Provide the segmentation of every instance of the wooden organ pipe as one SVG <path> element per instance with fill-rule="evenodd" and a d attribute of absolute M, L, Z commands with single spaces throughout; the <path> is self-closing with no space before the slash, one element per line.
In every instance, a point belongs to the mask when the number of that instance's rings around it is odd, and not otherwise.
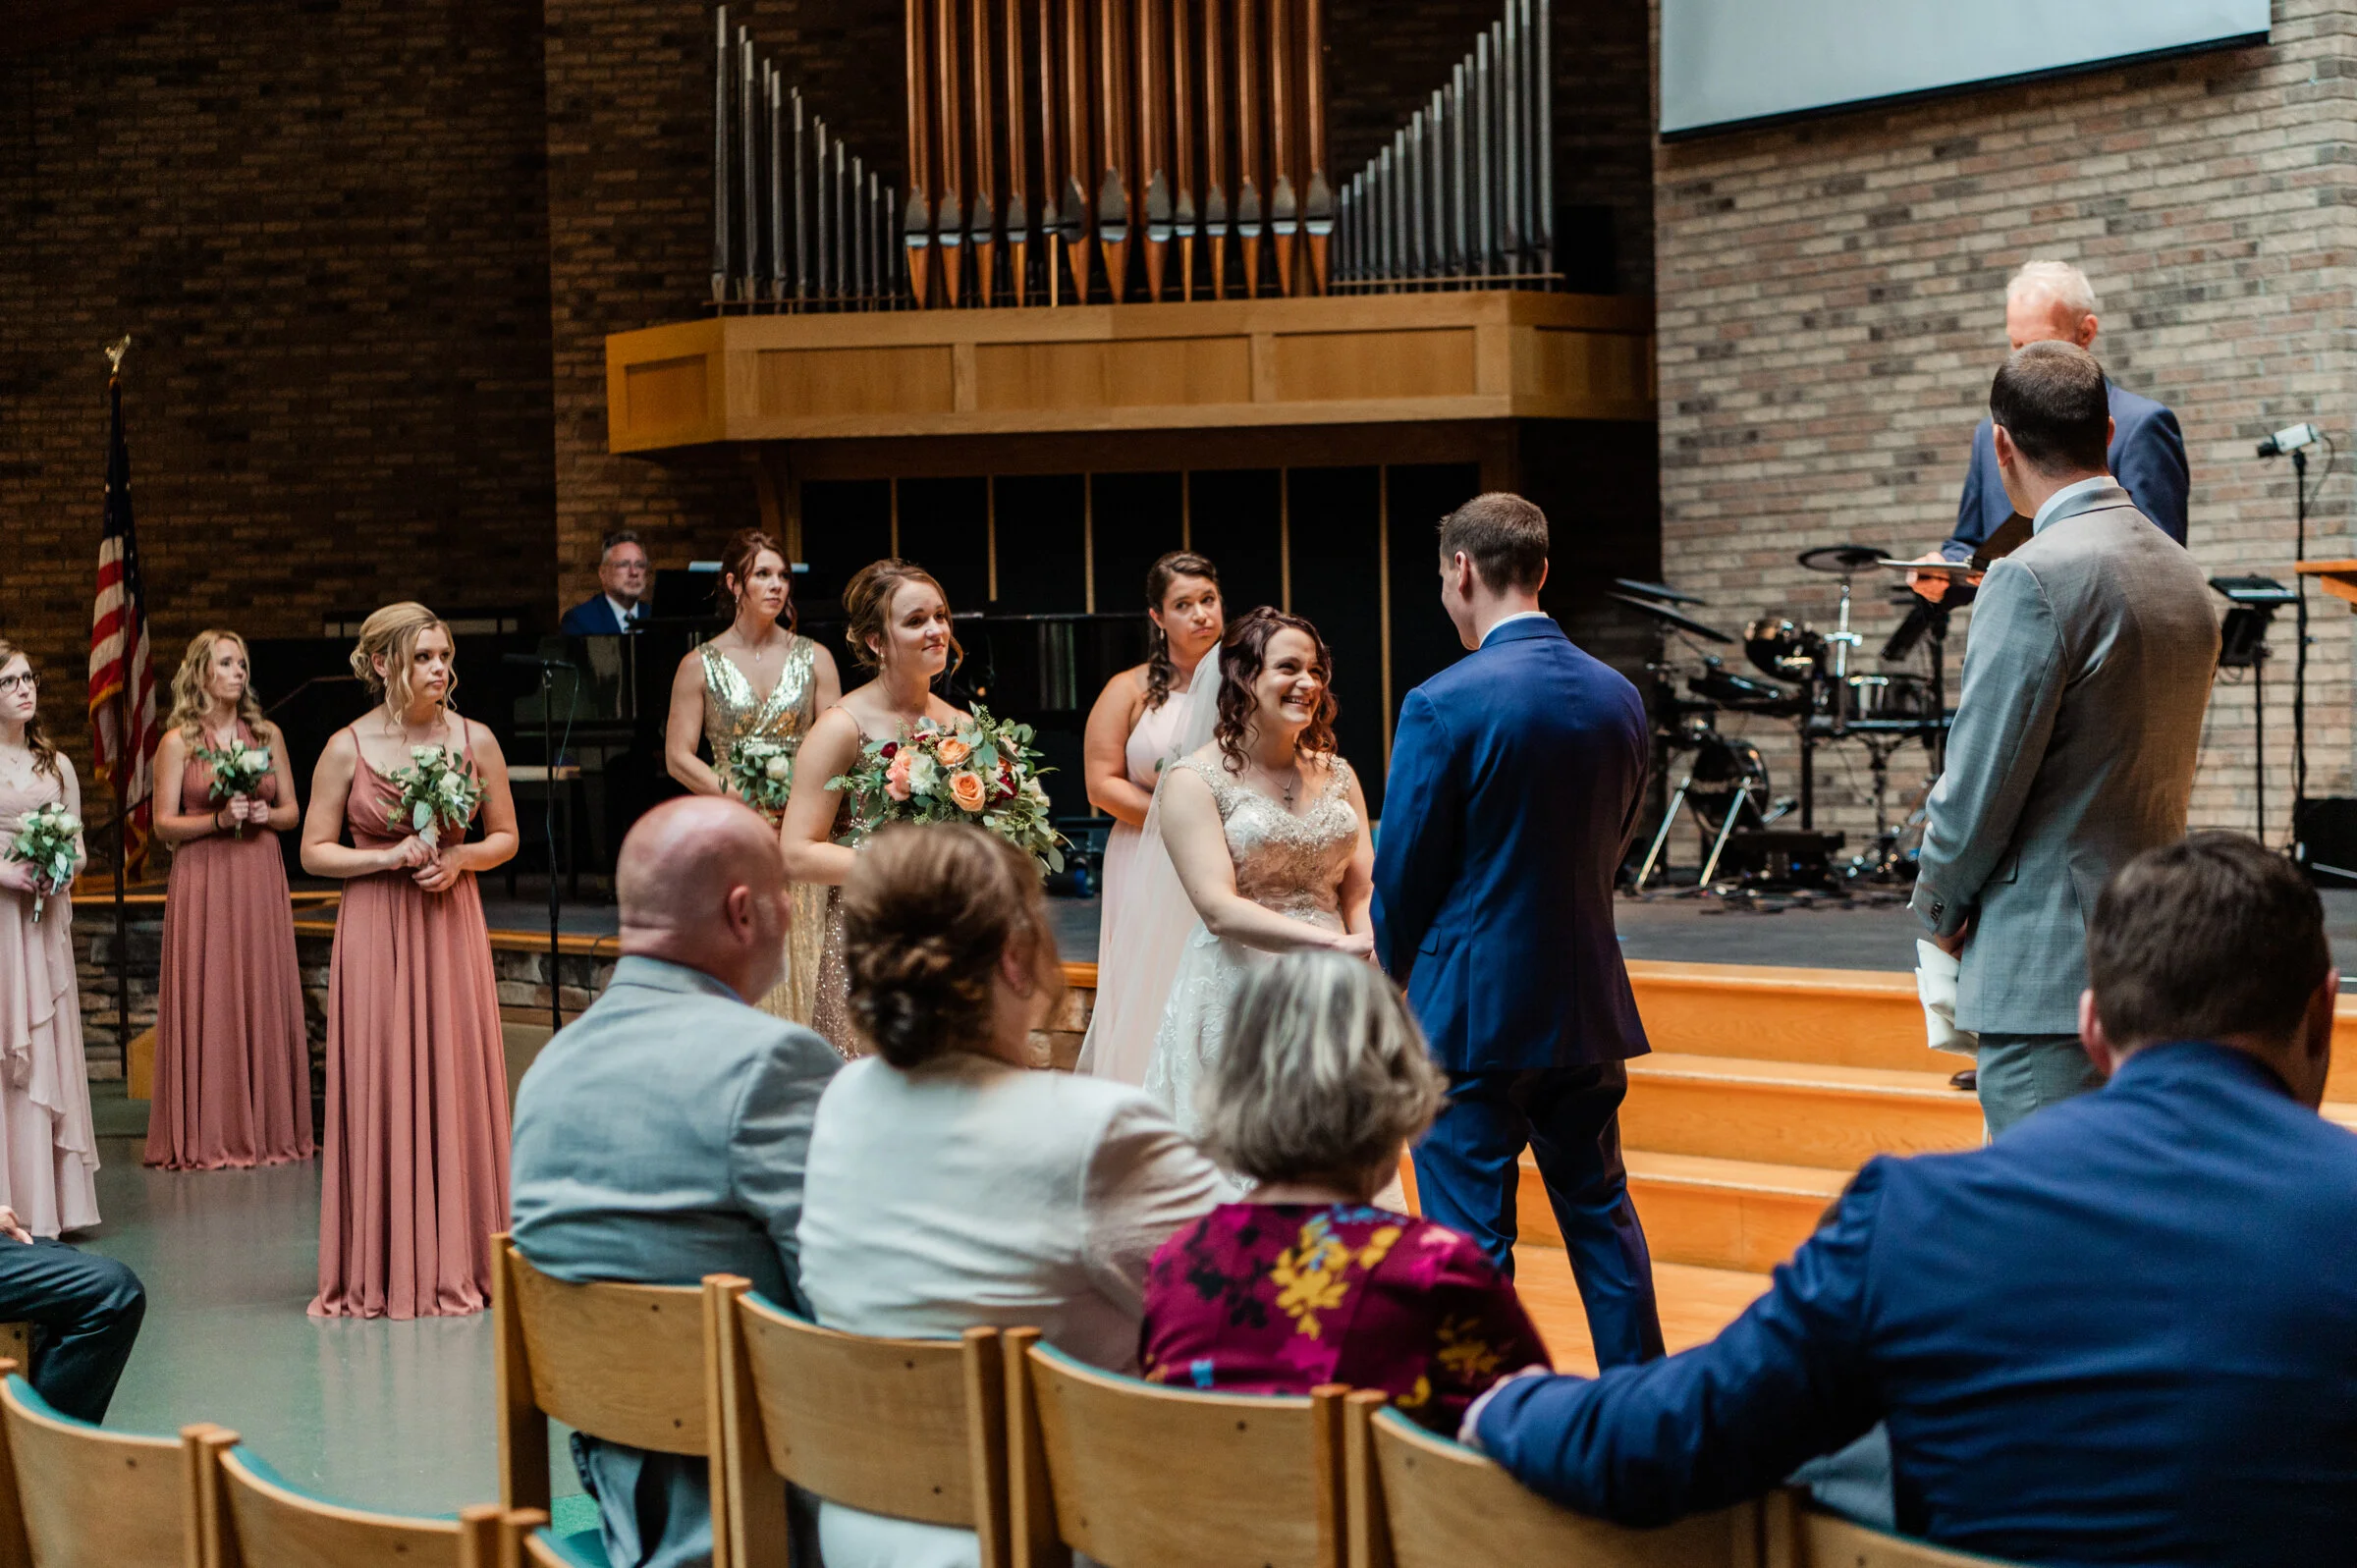
<path fill-rule="evenodd" d="M 1298 212 L 1292 179 L 1292 140 L 1288 107 L 1291 96 L 1289 41 L 1288 20 L 1294 0 L 1271 0 L 1269 38 L 1272 175 L 1270 217 L 1278 292 L 1288 297 L 1294 292 L 1293 269 L 1298 223 Z"/>
<path fill-rule="evenodd" d="M 1235 47 L 1237 72 L 1238 157 L 1236 224 L 1239 234 L 1246 298 L 1259 294 L 1262 212 L 1259 190 L 1258 81 L 1256 69 L 1257 39 L 1253 0 L 1235 0 Z"/>
<path fill-rule="evenodd" d="M 955 0 L 935 0 L 935 80 L 940 149 L 941 190 L 938 209 L 937 242 L 942 248 L 942 268 L 947 303 L 954 308 L 960 303 L 962 260 L 963 211 L 963 158 L 957 97 L 959 77 Z"/>
<path fill-rule="evenodd" d="M 1172 0 L 1170 60 L 1175 113 L 1175 133 L 1173 166 L 1177 195 L 1174 206 L 1174 235 L 1179 248 L 1181 299 L 1190 300 L 1194 297 L 1196 213 L 1192 175 L 1193 145 L 1192 107 L 1188 68 L 1192 48 L 1187 0 Z"/>
<path fill-rule="evenodd" d="M 1310 293 L 1321 295 L 1328 293 L 1330 243 L 1336 224 L 1336 196 L 1327 180 L 1325 130 L 1327 106 L 1323 52 L 1323 0 L 1304 0 L 1304 126 L 1307 139 L 1308 183 L 1303 204 L 1303 222 L 1307 243 Z"/>
<path fill-rule="evenodd" d="M 1004 0 L 1004 63 L 1006 75 L 1006 115 L 1008 145 L 1008 198 L 1006 219 L 1010 247 L 1010 275 L 1012 301 L 1017 308 L 1027 303 L 1028 212 L 1026 202 L 1026 151 L 1024 143 L 1024 121 L 1021 18 L 1022 0 Z"/>
<path fill-rule="evenodd" d="M 1213 297 L 1226 297 L 1227 247 L 1230 220 L 1225 182 L 1227 171 L 1224 130 L 1227 117 L 1222 66 L 1221 13 L 1226 0 L 1204 0 L 1207 182 L 1205 232 L 1211 262 Z"/>
<path fill-rule="evenodd" d="M 909 182 L 904 223 L 911 292 L 920 308 L 930 303 L 930 265 L 933 219 L 931 194 L 933 187 L 930 139 L 927 127 L 924 59 L 924 0 L 904 0 L 907 123 L 906 160 Z"/>
<path fill-rule="evenodd" d="M 1087 121 L 1085 83 L 1086 22 L 1082 12 L 1087 0 L 1064 0 L 1066 15 L 1066 78 L 1068 132 L 1066 154 L 1068 177 L 1063 199 L 1068 260 L 1070 264 L 1074 304 L 1086 304 L 1090 291 L 1092 246 L 1090 237 L 1088 198 L 1083 188 L 1084 171 L 1090 167 L 1090 140 Z"/>
<path fill-rule="evenodd" d="M 969 44 L 971 55 L 971 105 L 975 194 L 969 217 L 976 267 L 975 298 L 978 306 L 990 306 L 995 289 L 996 233 L 994 148 L 991 97 L 989 0 L 970 0 Z"/>
<path fill-rule="evenodd" d="M 1099 11 L 1100 113 L 1102 140 L 1100 164 L 1103 170 L 1097 204 L 1097 227 L 1105 261 L 1112 301 L 1119 302 L 1125 297 L 1130 206 L 1124 177 L 1125 78 L 1121 35 L 1123 0 L 1101 0 Z"/>
<path fill-rule="evenodd" d="M 1136 0 L 1135 19 L 1138 93 L 1136 168 L 1144 179 L 1145 265 L 1148 299 L 1157 301 L 1163 297 L 1167 252 L 1173 233 L 1173 207 L 1163 152 L 1163 130 L 1166 122 L 1168 81 L 1160 62 L 1159 33 L 1160 0 Z"/>

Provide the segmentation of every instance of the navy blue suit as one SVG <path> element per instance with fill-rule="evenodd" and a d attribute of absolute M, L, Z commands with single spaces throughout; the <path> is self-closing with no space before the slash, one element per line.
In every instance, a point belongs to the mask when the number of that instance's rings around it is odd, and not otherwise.
<path fill-rule="evenodd" d="M 633 608 L 627 625 L 617 615 L 606 595 L 600 593 L 567 611 L 562 619 L 560 629 L 562 635 L 610 635 L 639 628 L 649 614 L 649 605 L 643 600 Z"/>
<path fill-rule="evenodd" d="M 2217 1045 L 2178 1042 L 2137 1052 L 2105 1089 L 2042 1110 L 1980 1151 L 1870 1162 L 1820 1232 L 1776 1273 L 1774 1288 L 1712 1343 L 1647 1367 L 1507 1383 L 1479 1414 L 1480 1444 L 1529 1487 L 1581 1511 L 1643 1526 L 1762 1493 L 1802 1463 L 1888 1422 L 1898 1529 L 1955 1549 L 2037 1564 L 2342 1565 L 2357 1542 L 2357 1139 L 2297 1103 L 2258 1059 Z"/>
<path fill-rule="evenodd" d="M 2162 404 L 2106 382 L 2114 430 L 2108 454 L 2110 471 L 2127 491 L 2139 511 L 2180 545 L 2187 543 L 2189 469 L 2181 429 L 2174 413 Z M 1954 532 L 1941 550 L 1948 560 L 1966 561 L 2015 513 L 2002 485 L 1994 448 L 1992 419 L 1984 417 L 1976 428 Z"/>
<path fill-rule="evenodd" d="M 1376 859 L 1373 915 L 1378 959 L 1407 987 L 1408 1000 L 1451 1083 L 1451 1104 L 1414 1156 L 1424 1216 L 1471 1236 L 1510 1271 L 1520 1153 L 1533 1149 L 1580 1285 L 1601 1365 L 1658 1357 L 1661 1341 L 1646 1243 L 1627 1196 L 1616 1115 L 1626 1086 L 1624 1060 L 1648 1051 L 1618 946 L 1612 907 L 1614 878 L 1636 827 L 1650 748 L 1642 701 L 1626 678 L 1574 646 L 1552 620 L 1532 617 L 1496 625 L 1484 646 L 1408 693 L 1397 727 Z"/>

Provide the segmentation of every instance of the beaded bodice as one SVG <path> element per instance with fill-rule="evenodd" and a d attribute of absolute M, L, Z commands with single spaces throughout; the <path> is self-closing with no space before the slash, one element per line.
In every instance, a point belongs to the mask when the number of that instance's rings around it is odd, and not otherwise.
<path fill-rule="evenodd" d="M 1319 923 L 1339 922 L 1339 888 L 1356 846 L 1359 823 L 1347 796 L 1352 775 L 1346 762 L 1333 757 L 1328 782 L 1309 808 L 1295 816 L 1281 801 L 1238 781 L 1217 755 L 1188 757 L 1180 764 L 1195 771 L 1211 788 L 1234 866 L 1237 892 L 1266 908 L 1296 917 L 1327 917 Z"/>
<path fill-rule="evenodd" d="M 717 768 L 724 767 L 731 745 L 751 734 L 780 741 L 794 752 L 816 718 L 815 641 L 791 633 L 781 676 L 766 700 L 757 698 L 748 677 L 716 645 L 707 642 L 700 651 L 705 673 L 704 734 Z"/>

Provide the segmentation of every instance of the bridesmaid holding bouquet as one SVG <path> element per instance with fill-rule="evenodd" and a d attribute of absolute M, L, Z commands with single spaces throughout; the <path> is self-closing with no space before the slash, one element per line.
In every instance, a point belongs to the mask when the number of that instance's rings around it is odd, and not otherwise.
<path fill-rule="evenodd" d="M 155 1081 L 144 1162 L 172 1169 L 245 1168 L 308 1159 L 314 1153 L 306 1033 L 289 893 L 277 836 L 298 826 L 299 813 L 283 737 L 265 717 L 250 689 L 247 648 L 235 632 L 206 629 L 191 642 L 172 684 L 172 707 L 154 764 L 155 834 L 175 847 L 165 909 L 156 1033 Z"/>
<path fill-rule="evenodd" d="M 78 834 L 81 800 L 76 771 L 45 735 L 37 714 L 37 678 L 23 651 L 0 639 L 0 1203 L 14 1210 L 26 1229 L 45 1238 L 98 1223 L 94 1177 L 97 1168 L 72 939 L 71 881 L 84 858 Z"/>
<path fill-rule="evenodd" d="M 318 1294 L 308 1309 L 313 1316 L 406 1318 L 472 1314 L 489 1304 L 492 1236 L 507 1224 L 509 1127 L 504 1050 L 488 935 L 475 878 L 512 858 L 519 841 L 505 762 L 489 730 L 451 711 L 455 643 L 448 626 L 421 604 L 385 606 L 365 621 L 350 662 L 380 705 L 331 738 L 316 769 L 301 849 L 306 871 L 346 881 L 331 964 L 325 1142 Z M 467 842 L 465 833 L 479 811 L 483 837 Z"/>

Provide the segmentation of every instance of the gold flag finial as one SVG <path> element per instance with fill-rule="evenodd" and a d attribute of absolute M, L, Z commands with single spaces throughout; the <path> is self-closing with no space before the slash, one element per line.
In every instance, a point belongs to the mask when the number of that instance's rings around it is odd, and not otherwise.
<path fill-rule="evenodd" d="M 120 340 L 103 351 L 108 358 L 110 366 L 110 375 L 119 374 L 121 362 L 127 353 L 132 342 L 132 335 L 126 334 Z"/>

